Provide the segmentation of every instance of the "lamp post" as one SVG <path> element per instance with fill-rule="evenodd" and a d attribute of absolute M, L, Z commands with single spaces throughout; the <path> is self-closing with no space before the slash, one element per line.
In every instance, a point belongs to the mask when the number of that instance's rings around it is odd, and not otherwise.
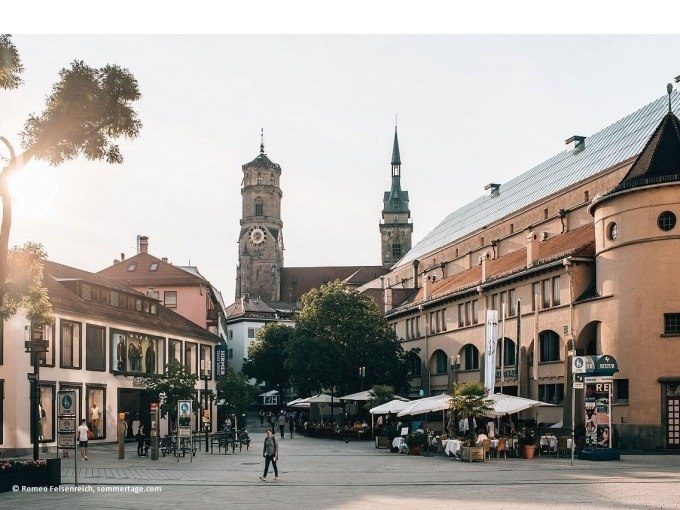
<path fill-rule="evenodd" d="M 211 359 L 205 360 L 205 359 L 201 361 L 201 378 L 204 382 L 204 400 L 205 404 L 204 411 L 203 423 L 205 434 L 205 452 L 208 452 L 209 435 L 208 437 L 210 418 L 208 392 L 208 382 L 211 378 Z"/>
<path fill-rule="evenodd" d="M 31 355 L 31 363 L 33 366 L 33 374 L 29 373 L 28 376 L 30 383 L 30 415 L 31 425 L 30 429 L 33 448 L 33 460 L 39 460 L 39 424 L 41 419 L 41 415 L 39 407 L 40 398 L 39 379 L 39 370 L 40 360 L 38 353 L 48 351 L 48 341 L 30 338 L 30 326 L 26 325 L 24 330 L 25 352 Z"/>
<path fill-rule="evenodd" d="M 363 391 L 363 384 L 365 376 L 365 366 L 361 366 L 363 367 L 359 367 L 360 387 L 360 391 Z"/>

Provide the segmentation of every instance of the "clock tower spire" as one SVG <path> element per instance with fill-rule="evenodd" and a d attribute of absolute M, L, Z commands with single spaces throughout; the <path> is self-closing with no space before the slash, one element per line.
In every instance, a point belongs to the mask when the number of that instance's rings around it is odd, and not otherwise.
<path fill-rule="evenodd" d="M 283 242 L 281 212 L 281 203 L 282 193 L 280 186 L 281 167 L 266 156 L 263 133 L 261 134 L 260 154 L 252 161 L 242 165 L 243 177 L 241 192 L 242 198 L 242 217 L 240 221 L 241 228 L 238 243 L 238 260 L 236 288 L 236 299 L 247 296 L 269 302 L 280 300 L 280 288 L 281 270 L 283 266 Z"/>
<path fill-rule="evenodd" d="M 411 241 L 413 226 L 410 215 L 408 191 L 401 190 L 401 161 L 396 124 L 395 129 L 391 165 L 391 190 L 384 193 L 382 219 L 379 225 L 381 236 L 381 249 L 382 265 L 383 269 L 389 269 L 401 259 L 411 248 Z"/>

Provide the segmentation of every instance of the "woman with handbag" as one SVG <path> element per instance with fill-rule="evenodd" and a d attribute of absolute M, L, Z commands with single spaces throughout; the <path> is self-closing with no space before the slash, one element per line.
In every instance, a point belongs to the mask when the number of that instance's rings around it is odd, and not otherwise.
<path fill-rule="evenodd" d="M 278 480 L 278 471 L 277 467 L 278 453 L 278 443 L 272 429 L 267 427 L 266 432 L 266 436 L 264 441 L 263 456 L 265 459 L 264 475 L 259 477 L 263 481 L 265 481 L 270 463 L 272 464 L 275 475 L 275 480 Z"/>

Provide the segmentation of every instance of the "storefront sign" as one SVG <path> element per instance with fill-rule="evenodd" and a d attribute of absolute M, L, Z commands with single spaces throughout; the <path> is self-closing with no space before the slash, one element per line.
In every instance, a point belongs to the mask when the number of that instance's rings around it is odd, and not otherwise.
<path fill-rule="evenodd" d="M 220 377 L 226 375 L 227 363 L 227 344 L 219 344 L 215 346 L 215 377 Z"/>
<path fill-rule="evenodd" d="M 138 388 L 146 388 L 147 382 L 146 378 L 142 377 L 133 377 L 133 387 Z"/>

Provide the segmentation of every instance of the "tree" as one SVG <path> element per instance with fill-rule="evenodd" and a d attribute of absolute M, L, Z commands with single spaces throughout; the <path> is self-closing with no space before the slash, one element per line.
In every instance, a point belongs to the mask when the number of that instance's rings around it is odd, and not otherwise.
<path fill-rule="evenodd" d="M 393 387 L 388 385 L 374 385 L 369 396 L 370 397 L 365 405 L 365 409 L 368 410 L 394 400 L 395 396 Z"/>
<path fill-rule="evenodd" d="M 228 367 L 226 373 L 218 379 L 217 386 L 217 398 L 225 401 L 225 405 L 229 407 L 232 413 L 238 417 L 245 412 L 253 400 L 258 389 L 251 385 L 243 374 L 234 372 L 232 368 Z"/>
<path fill-rule="evenodd" d="M 282 399 L 285 388 L 290 384 L 290 374 L 285 365 L 285 349 L 294 332 L 293 328 L 282 324 L 269 323 L 265 325 L 259 332 L 256 341 L 251 344 L 248 350 L 248 361 L 244 364 L 242 371 L 247 377 L 256 379 L 260 383 L 266 383 L 276 388 Z"/>
<path fill-rule="evenodd" d="M 336 389 L 343 393 L 358 391 L 361 384 L 359 369 L 365 366 L 365 383 L 370 386 L 378 383 L 391 385 L 400 390 L 408 388 L 409 370 L 407 356 L 396 335 L 381 313 L 377 305 L 368 297 L 348 288 L 338 280 L 312 290 L 302 297 L 303 307 L 295 328 L 295 332 L 286 348 L 286 365 L 296 386 L 304 393 L 324 388 Z"/>
<path fill-rule="evenodd" d="M 460 417 L 468 419 L 468 435 L 474 437 L 475 433 L 473 424 L 475 418 L 483 416 L 493 408 L 492 401 L 488 398 L 488 389 L 481 383 L 476 381 L 459 384 L 452 393 L 453 397 L 451 407 Z"/>
<path fill-rule="evenodd" d="M 189 369 L 175 359 L 171 359 L 166 365 L 166 372 L 164 376 L 155 377 L 147 379 L 147 389 L 152 397 L 158 401 L 163 400 L 159 397 L 163 392 L 166 396 L 160 406 L 161 418 L 169 416 L 169 429 L 174 430 L 177 417 L 177 408 L 179 400 L 191 400 L 193 409 L 198 410 L 201 406 L 196 397 L 195 389 L 198 378 L 197 374 L 192 374 Z"/>
<path fill-rule="evenodd" d="M 14 147 L 7 138 L 0 136 L 0 140 L 8 150 L 8 156 L 0 174 L 0 199 L 2 203 L 2 223 L 0 227 L 0 295 L 4 292 L 7 273 L 8 245 L 12 219 L 11 198 L 8 187 L 8 179 L 27 164 L 33 158 L 48 161 L 53 167 L 83 154 L 88 160 L 103 160 L 109 163 L 122 163 L 123 157 L 114 141 L 122 137 L 137 138 L 142 125 L 131 105 L 141 97 L 136 79 L 128 70 L 115 65 L 107 65 L 101 68 L 92 68 L 77 60 L 68 68 L 61 69 L 59 81 L 53 85 L 52 92 L 47 98 L 44 111 L 39 115 L 30 114 L 20 135 L 24 151 L 16 156 Z M 9 35 L 1 35 L 0 40 L 0 88 L 7 90 L 16 88 L 23 82 L 20 78 L 23 67 L 18 52 Z"/>
<path fill-rule="evenodd" d="M 5 320 L 14 315 L 19 307 L 27 309 L 27 318 L 35 326 L 49 324 L 53 321 L 51 304 L 48 298 L 47 289 L 43 287 L 43 266 L 42 261 L 47 255 L 42 245 L 35 243 L 28 242 L 20 247 L 15 247 L 9 252 L 8 263 L 8 272 L 0 306 L 0 320 Z"/>

